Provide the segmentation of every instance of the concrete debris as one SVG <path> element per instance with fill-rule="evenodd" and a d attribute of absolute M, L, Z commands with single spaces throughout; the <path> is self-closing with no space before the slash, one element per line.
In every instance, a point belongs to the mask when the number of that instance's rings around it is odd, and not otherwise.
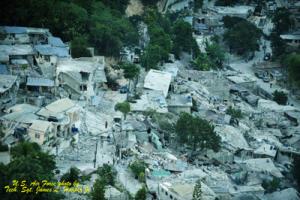
<path fill-rule="evenodd" d="M 273 61 L 261 61 L 271 50 L 270 41 L 262 39 L 263 46 L 253 55 L 253 59 L 243 59 L 231 54 L 226 55 L 226 63 L 222 69 L 203 71 L 192 69 L 191 62 L 194 56 L 184 52 L 177 61 L 172 54 L 168 59 L 148 71 L 140 66 L 140 57 L 150 40 L 147 25 L 142 22 L 138 28 L 142 38 L 138 47 L 123 47 L 120 53 L 120 60 L 94 55 L 94 49 L 88 48 L 93 57 L 71 58 L 70 47 L 59 38 L 54 36 L 46 29 L 23 27 L 0 27 L 1 40 L 0 45 L 0 124 L 5 135 L 0 141 L 12 147 L 22 140 L 36 142 L 46 151 L 54 155 L 60 177 L 72 166 L 79 168 L 84 175 L 92 175 L 91 181 L 86 181 L 87 186 L 92 186 L 96 179 L 95 170 L 105 164 L 113 166 L 117 173 L 116 184 L 105 188 L 106 199 L 127 199 L 129 194 L 133 197 L 143 186 L 147 186 L 147 199 L 180 200 L 192 200 L 196 181 L 201 181 L 202 199 L 208 200 L 221 199 L 227 200 L 250 199 L 259 200 L 268 199 L 299 199 L 292 176 L 293 158 L 300 155 L 300 103 L 292 97 L 290 92 L 279 86 L 285 75 Z M 257 21 L 256 25 L 268 36 L 274 25 L 267 15 L 252 17 L 255 7 L 242 5 L 229 7 L 215 6 L 215 1 L 204 1 L 202 12 L 193 10 L 193 1 L 166 0 L 157 2 L 160 12 L 172 12 L 183 11 L 185 15 L 184 20 L 192 25 L 195 38 L 202 53 L 206 52 L 206 43 L 212 43 L 214 35 L 220 35 L 224 33 L 222 17 L 227 15 Z M 215 132 L 220 138 L 220 148 L 217 153 L 209 149 L 194 148 L 178 141 L 178 127 L 176 123 L 182 111 L 206 120 L 214 127 Z M 119 61 L 134 63 L 141 69 L 138 76 L 130 80 L 124 77 L 124 70 L 119 68 Z M 273 101 L 273 92 L 279 88 L 288 94 L 288 105 L 280 105 Z M 131 168 L 135 160 L 142 166 L 142 174 L 134 174 Z M 7 164 L 10 158 L 10 152 L 0 153 L 0 162 Z M 266 184 L 280 181 L 279 186 L 271 193 Z M 129 102 L 130 110 L 125 106 L 119 110 L 115 109 L 116 103 Z M 269 2 L 263 10 L 272 13 L 274 9 L 270 7 Z M 69 198 L 80 199 L 80 195 L 73 194 Z M 131 8 L 138 3 L 130 1 Z M 285 35 L 280 35 L 284 40 L 290 39 Z M 271 76 L 261 78 L 264 73 Z"/>

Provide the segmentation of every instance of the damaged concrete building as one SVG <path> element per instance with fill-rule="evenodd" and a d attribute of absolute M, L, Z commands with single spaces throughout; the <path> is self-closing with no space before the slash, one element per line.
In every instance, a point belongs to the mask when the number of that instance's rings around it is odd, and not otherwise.
<path fill-rule="evenodd" d="M 79 122 L 79 117 L 80 107 L 76 106 L 76 104 L 71 100 L 67 98 L 63 98 L 65 99 L 60 99 L 42 108 L 36 113 L 39 117 L 45 121 L 53 122 L 52 123 L 54 127 L 52 132 L 59 137 L 69 138 L 72 137 L 72 134 L 76 134 L 78 130 L 76 127 L 76 123 Z"/>
<path fill-rule="evenodd" d="M 4 111 L 7 108 L 15 104 L 16 102 L 16 97 L 19 86 L 18 79 L 17 81 L 17 76 L 0 74 L 0 113 Z"/>
<path fill-rule="evenodd" d="M 57 67 L 57 79 L 58 85 L 64 88 L 68 93 L 70 98 L 75 99 L 79 99 L 81 96 L 91 101 L 93 97 L 97 95 L 100 88 L 107 82 L 104 70 L 105 60 L 104 62 L 104 57 L 94 57 L 92 58 L 83 58 L 75 59 L 59 60 Z"/>

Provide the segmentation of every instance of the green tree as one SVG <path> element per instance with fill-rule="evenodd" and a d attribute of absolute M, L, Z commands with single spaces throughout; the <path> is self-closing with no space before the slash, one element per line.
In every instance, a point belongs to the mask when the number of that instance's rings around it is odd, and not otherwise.
<path fill-rule="evenodd" d="M 206 53 L 209 59 L 211 64 L 214 65 L 211 67 L 215 69 L 218 68 L 222 68 L 223 64 L 223 63 L 225 60 L 225 52 L 224 50 L 218 43 L 214 42 L 208 43 L 210 42 L 206 42 L 206 48 L 205 46 Z"/>
<path fill-rule="evenodd" d="M 97 23 L 95 27 L 91 28 L 90 41 L 90 42 L 94 44 L 98 53 L 107 56 L 113 56 L 118 57 L 122 46 L 122 43 L 120 39 L 114 32 L 112 28 L 108 26 L 103 24 Z"/>
<path fill-rule="evenodd" d="M 203 4 L 203 0 L 195 0 L 194 3 L 194 11 L 196 12 L 200 9 L 202 8 Z"/>
<path fill-rule="evenodd" d="M 137 77 L 140 71 L 139 67 L 137 65 L 130 63 L 123 63 L 122 62 L 121 67 L 124 71 L 124 77 L 130 80 L 131 80 L 136 77 Z"/>
<path fill-rule="evenodd" d="M 298 185 L 298 191 L 300 188 L 300 169 L 299 171 L 300 167 L 300 156 L 295 156 L 293 160 L 293 165 L 292 172 L 295 179 Z"/>
<path fill-rule="evenodd" d="M 197 101 L 193 98 L 192 99 L 192 106 L 191 111 L 194 112 L 198 112 L 198 105 Z"/>
<path fill-rule="evenodd" d="M 2 125 L 0 123 L 0 152 L 3 152 L 8 151 L 8 145 L 1 141 L 1 137 L 2 139 L 5 135 L 5 132 L 2 130 L 4 129 Z"/>
<path fill-rule="evenodd" d="M 161 28 L 168 34 L 172 33 L 171 32 L 171 23 L 169 19 L 165 16 L 158 12 L 158 10 L 154 8 L 146 8 L 143 17 L 143 21 L 150 27 L 154 27 Z M 150 36 L 151 38 L 151 35 Z"/>
<path fill-rule="evenodd" d="M 69 41 L 73 39 L 73 38 L 82 34 L 86 32 L 87 25 L 88 19 L 88 15 L 87 11 L 83 8 L 73 3 L 59 2 L 61 3 L 54 4 L 55 7 L 51 9 L 56 9 L 55 14 L 52 20 L 51 25 L 51 31 L 56 35 L 60 35 L 64 41 Z"/>
<path fill-rule="evenodd" d="M 0 124 L 0 139 L 4 137 L 5 135 L 4 128 L 2 124 Z"/>
<path fill-rule="evenodd" d="M 114 186 L 115 182 L 116 174 L 116 172 L 111 165 L 105 164 L 103 166 L 98 168 L 97 170 L 97 174 L 101 177 L 101 180 L 106 184 L 104 185 L 109 185 Z"/>
<path fill-rule="evenodd" d="M 197 58 L 192 61 L 191 64 L 191 65 L 194 69 L 202 71 L 206 71 L 210 70 L 213 66 L 213 64 L 208 55 L 205 53 L 200 52 Z"/>
<path fill-rule="evenodd" d="M 10 164 L 14 166 L 9 170 L 13 170 L 14 167 L 17 167 L 17 163 L 22 163 L 21 160 L 25 160 L 27 159 L 34 163 L 32 163 L 28 162 L 29 166 L 31 163 L 34 167 L 43 169 L 39 171 L 39 170 L 35 171 L 33 169 L 29 169 L 28 166 L 25 165 L 19 168 L 25 168 L 24 172 L 23 172 L 19 169 L 17 169 L 17 172 L 12 176 L 18 176 L 18 172 L 22 172 L 22 176 L 26 176 L 27 175 L 32 177 L 38 176 L 38 172 L 41 172 L 40 176 L 52 177 L 53 173 L 53 171 L 56 167 L 55 165 L 54 156 L 47 153 L 41 151 L 41 149 L 37 143 L 23 142 L 18 145 L 12 148 L 11 150 L 11 154 L 13 158 L 13 160 Z M 26 173 L 25 172 L 28 172 L 28 174 Z M 37 174 L 34 173 L 37 172 Z M 32 180 L 34 179 L 29 179 Z"/>
<path fill-rule="evenodd" d="M 280 184 L 280 179 L 279 179 L 275 177 L 276 178 L 274 178 L 270 181 L 264 180 L 262 184 L 262 186 L 266 191 L 267 193 L 271 193 L 276 191 L 279 188 Z"/>
<path fill-rule="evenodd" d="M 219 44 L 220 42 L 220 36 L 218 35 L 214 35 L 211 37 L 211 41 L 214 43 L 215 43 Z"/>
<path fill-rule="evenodd" d="M 54 171 L 56 168 L 54 158 L 54 156 L 47 154 L 49 153 L 42 152 L 38 145 L 35 143 L 23 142 L 12 148 L 12 161 L 7 165 L 0 165 L 0 177 L 1 185 L 11 185 L 10 181 L 15 180 L 24 180 L 28 184 L 33 181 L 40 181 L 45 180 L 52 181 L 56 181 L 54 177 Z M 53 200 L 64 198 L 61 194 L 49 193 L 31 193 L 27 194 L 21 193 L 9 193 L 3 191 L 1 186 L 0 192 L 1 190 L 0 196 L 4 199 L 22 199 Z M 17 190 L 21 191 L 20 186 Z"/>
<path fill-rule="evenodd" d="M 146 179 L 145 177 L 145 173 L 143 172 L 141 172 L 138 176 L 138 180 L 143 183 L 145 183 Z"/>
<path fill-rule="evenodd" d="M 180 21 L 176 21 L 173 28 L 173 43 L 174 41 L 173 51 L 176 56 L 179 57 L 180 53 L 183 52 L 191 53 L 191 52 L 193 45 L 192 27 L 191 26 L 189 23 L 182 21 L 184 20 L 178 20 Z"/>
<path fill-rule="evenodd" d="M 81 36 L 77 36 L 79 37 L 74 38 L 71 43 L 71 54 L 73 58 L 84 57 L 91 57 L 91 53 L 90 52 L 87 48 L 88 48 L 88 44 L 87 39 Z"/>
<path fill-rule="evenodd" d="M 247 21 L 241 21 L 233 26 L 233 27 L 228 29 L 224 34 L 224 39 L 225 43 L 229 46 L 230 50 L 238 54 L 239 55 L 247 55 L 248 53 L 252 53 L 259 49 L 259 41 L 262 35 L 262 31 L 259 29 L 253 24 Z"/>
<path fill-rule="evenodd" d="M 238 1 L 236 0 L 217 0 L 215 4 L 217 6 L 232 6 Z"/>
<path fill-rule="evenodd" d="M 231 106 L 226 110 L 226 114 L 227 114 L 234 118 L 238 119 L 243 118 L 243 114 L 241 110 L 240 109 L 236 109 Z"/>
<path fill-rule="evenodd" d="M 6 37 L 6 36 L 3 32 L 2 34 L 2 30 L 1 29 L 0 36 L 0 40 L 4 40 Z"/>
<path fill-rule="evenodd" d="M 200 56 L 200 49 L 195 38 L 193 38 L 192 41 L 192 55 L 193 59 L 198 58 L 196 57 Z"/>
<path fill-rule="evenodd" d="M 300 54 L 294 53 L 287 55 L 285 59 L 284 60 L 284 64 L 286 67 L 288 71 L 288 78 L 290 83 L 293 84 L 299 88 L 300 88 Z"/>
<path fill-rule="evenodd" d="M 164 135 L 164 139 L 167 141 L 169 141 L 171 134 L 175 132 L 175 126 L 174 124 L 169 122 L 167 119 L 163 118 L 162 119 L 158 121 L 159 126 L 160 130 L 161 131 L 162 131 Z"/>
<path fill-rule="evenodd" d="M 200 179 L 198 180 L 197 181 L 194 187 L 193 196 L 192 200 L 201 200 L 203 199 L 202 196 L 201 182 Z"/>
<path fill-rule="evenodd" d="M 220 138 L 214 131 L 214 126 L 204 119 L 202 119 L 198 117 L 194 117 L 191 115 L 187 113 L 182 113 L 179 119 L 176 124 L 176 132 L 180 143 L 185 143 L 189 145 L 193 148 L 193 152 L 194 151 L 198 148 L 205 149 L 203 148 L 208 148 L 214 150 L 214 151 L 218 151 L 220 147 Z"/>
<path fill-rule="evenodd" d="M 90 22 L 89 27 L 90 33 L 89 35 L 90 43 L 94 45 L 99 54 L 107 56 L 113 56 L 118 57 L 122 46 L 127 45 L 133 45 L 137 44 L 138 40 L 138 35 L 137 30 L 128 19 L 113 10 L 109 9 L 100 2 L 94 3 L 94 8 L 90 18 Z"/>
<path fill-rule="evenodd" d="M 70 182 L 73 186 L 73 184 L 75 181 L 79 182 L 79 175 L 80 171 L 79 169 L 75 167 L 71 167 L 68 172 L 64 174 L 61 178 L 61 181 Z"/>
<path fill-rule="evenodd" d="M 151 69 L 158 69 L 158 66 L 157 66 L 160 61 L 163 60 L 162 56 L 160 52 L 162 52 L 163 51 L 161 47 L 157 45 L 151 45 L 151 44 L 147 46 L 144 53 L 141 58 L 141 63 L 142 67 L 144 67 L 147 71 Z"/>
<path fill-rule="evenodd" d="M 5 152 L 9 150 L 7 149 L 9 149 L 7 144 L 6 144 L 1 141 L 0 142 L 0 152 Z"/>
<path fill-rule="evenodd" d="M 274 30 L 278 35 L 288 31 L 293 27 L 295 22 L 294 21 L 291 15 L 291 14 L 287 8 L 277 8 L 274 15 L 272 19 L 272 21 L 274 24 Z"/>
<path fill-rule="evenodd" d="M 147 8 L 144 13 L 143 18 L 144 22 L 148 25 L 149 34 L 150 38 L 150 42 L 146 48 L 141 60 L 142 62 L 142 66 L 146 68 L 147 71 L 151 68 L 157 68 L 157 64 L 161 61 L 163 61 L 167 60 L 170 52 L 172 48 L 171 43 L 171 39 L 170 35 L 171 29 L 170 21 L 155 9 L 151 8 Z"/>
<path fill-rule="evenodd" d="M 274 27 L 273 31 L 270 36 L 271 44 L 272 49 L 274 57 L 278 57 L 283 55 L 286 53 L 287 47 L 287 46 L 284 40 L 280 38 L 280 34 L 282 34 L 288 32 L 294 26 L 295 22 L 290 11 L 286 8 L 277 8 L 274 15 L 272 19 L 273 24 L 274 22 Z"/>
<path fill-rule="evenodd" d="M 179 120 L 176 122 L 175 129 L 176 132 L 180 143 L 187 143 L 189 140 L 190 130 L 192 130 L 194 124 L 193 123 L 193 116 L 187 113 L 182 113 L 180 116 Z"/>
<path fill-rule="evenodd" d="M 274 32 L 272 32 L 270 36 L 271 44 L 272 51 L 273 57 L 277 58 L 285 54 L 286 52 L 287 47 L 286 43 L 279 35 Z"/>
<path fill-rule="evenodd" d="M 9 182 L 7 174 L 8 168 L 8 166 L 7 166 L 2 163 L 0 163 L 0 186 L 1 184 L 0 191 L 0 196 L 5 197 L 7 194 L 4 187 L 2 186 L 6 186 Z"/>
<path fill-rule="evenodd" d="M 92 190 L 90 194 L 92 198 L 92 200 L 106 200 L 105 195 L 105 186 L 106 186 L 104 181 L 103 180 L 98 178 L 95 182 L 93 186 Z"/>
<path fill-rule="evenodd" d="M 159 53 L 160 53 L 162 61 L 168 59 L 168 55 L 171 50 L 171 39 L 169 35 L 163 30 L 163 28 L 156 26 L 151 25 L 149 29 L 150 39 L 151 37 L 150 43 L 151 45 L 155 45 L 160 47 L 161 49 Z"/>
<path fill-rule="evenodd" d="M 41 148 L 40 147 L 37 143 L 23 142 L 18 145 L 14 146 L 11 150 L 11 156 L 14 158 L 25 156 L 29 156 L 34 155 L 39 152 L 41 152 Z"/>
<path fill-rule="evenodd" d="M 149 6 L 150 5 L 154 5 L 160 0 L 141 0 L 143 4 L 144 5 Z"/>
<path fill-rule="evenodd" d="M 72 0 L 73 3 L 83 8 L 89 12 L 87 13 L 91 13 L 91 12 L 93 8 L 93 4 L 95 0 Z"/>
<path fill-rule="evenodd" d="M 134 174 L 135 178 L 139 178 L 137 177 L 141 176 L 141 173 L 145 173 L 146 167 L 146 163 L 144 161 L 140 160 L 136 160 L 130 164 L 129 167 L 133 174 Z"/>
<path fill-rule="evenodd" d="M 115 110 L 117 110 L 123 113 L 124 115 L 124 119 L 126 119 L 126 115 L 130 112 L 131 108 L 130 110 L 130 106 L 129 102 L 125 102 L 127 101 L 121 103 L 117 103 L 115 106 Z"/>
<path fill-rule="evenodd" d="M 121 12 L 121 13 L 125 13 L 125 11 L 128 5 L 129 1 L 130 0 L 100 0 L 103 4 L 114 10 L 117 10 Z"/>
<path fill-rule="evenodd" d="M 287 94 L 282 91 L 279 91 L 275 90 L 272 95 L 273 95 L 273 100 L 279 104 L 282 105 L 286 105 L 288 100 Z"/>
<path fill-rule="evenodd" d="M 134 199 L 137 200 L 146 200 L 146 197 L 147 191 L 145 186 L 143 186 L 136 194 Z"/>
<path fill-rule="evenodd" d="M 239 17 L 234 17 L 234 16 L 232 17 L 227 15 L 223 17 L 222 20 L 224 24 L 224 27 L 228 29 L 232 28 L 237 24 L 241 22 L 247 22 L 247 20 L 243 18 Z"/>

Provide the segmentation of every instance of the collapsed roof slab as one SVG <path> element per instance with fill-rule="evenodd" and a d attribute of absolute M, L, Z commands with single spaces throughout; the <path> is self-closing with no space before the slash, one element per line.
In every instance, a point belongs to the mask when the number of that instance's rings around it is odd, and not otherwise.
<path fill-rule="evenodd" d="M 171 82 L 172 74 L 170 73 L 151 69 L 146 76 L 144 82 L 144 88 L 150 89 L 153 90 L 157 90 L 162 91 L 165 97 L 168 95 L 169 87 Z"/>
<path fill-rule="evenodd" d="M 16 81 L 17 80 L 17 76 L 7 75 L 0 75 L 0 94 L 5 92 L 11 88 Z"/>

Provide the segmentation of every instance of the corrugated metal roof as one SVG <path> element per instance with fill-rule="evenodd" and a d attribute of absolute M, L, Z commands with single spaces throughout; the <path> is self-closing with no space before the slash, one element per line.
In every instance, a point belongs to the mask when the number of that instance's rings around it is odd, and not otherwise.
<path fill-rule="evenodd" d="M 45 34 L 49 33 L 49 29 L 41 28 L 26 27 L 12 26 L 0 26 L 0 30 L 3 30 L 1 31 L 5 33 L 20 34 Z"/>
<path fill-rule="evenodd" d="M 12 59 L 11 62 L 12 64 L 17 65 L 28 65 L 29 64 L 27 60 L 25 59 Z"/>
<path fill-rule="evenodd" d="M 66 47 L 66 46 L 60 38 L 56 37 L 54 37 L 50 36 L 49 38 L 48 36 L 48 44 L 49 44 L 56 47 Z"/>
<path fill-rule="evenodd" d="M 280 35 L 281 38 L 285 40 L 299 40 L 300 38 L 300 34 L 299 33 L 297 34 L 284 34 Z"/>
<path fill-rule="evenodd" d="M 6 26 L 4 27 L 3 28 L 6 33 L 24 34 L 27 33 L 27 29 L 24 27 L 10 26 Z"/>
<path fill-rule="evenodd" d="M 50 45 L 36 45 L 35 48 L 36 51 L 43 55 L 54 55 L 60 57 L 70 57 L 69 53 L 68 48 L 64 47 L 54 47 Z"/>
<path fill-rule="evenodd" d="M 49 79 L 42 78 L 38 78 L 28 77 L 27 80 L 27 86 L 40 86 L 53 87 L 54 85 L 54 81 Z"/>
<path fill-rule="evenodd" d="M 0 45 L 0 56 L 2 61 L 2 58 L 8 59 L 6 58 L 10 55 L 33 55 L 34 53 L 33 49 L 31 45 L 25 45 L 21 44 L 19 45 Z"/>
<path fill-rule="evenodd" d="M 0 74 L 4 74 L 7 75 L 8 73 L 7 66 L 5 65 L 0 64 Z"/>
<path fill-rule="evenodd" d="M 202 30 L 207 30 L 208 28 L 206 24 L 197 23 L 199 24 L 195 24 L 194 27 L 195 29 Z"/>

